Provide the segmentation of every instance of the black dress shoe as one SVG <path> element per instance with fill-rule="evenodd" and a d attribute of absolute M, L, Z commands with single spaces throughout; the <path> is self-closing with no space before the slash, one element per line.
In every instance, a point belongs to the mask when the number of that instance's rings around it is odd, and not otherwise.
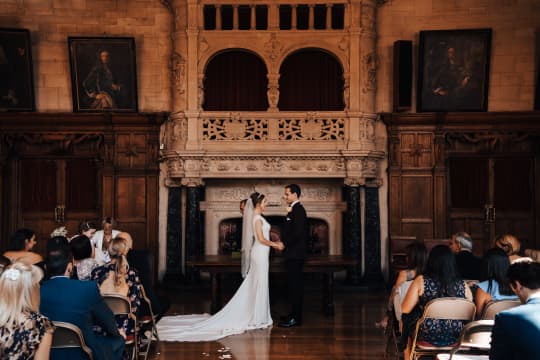
<path fill-rule="evenodd" d="M 291 317 L 291 318 L 285 321 L 282 321 L 278 323 L 278 326 L 280 327 L 291 328 L 289 327 L 299 326 L 301 325 L 301 321 Z"/>
<path fill-rule="evenodd" d="M 287 314 L 289 315 L 280 316 L 280 322 L 286 322 L 290 320 L 290 319 L 294 317 L 293 316 L 292 314 Z"/>

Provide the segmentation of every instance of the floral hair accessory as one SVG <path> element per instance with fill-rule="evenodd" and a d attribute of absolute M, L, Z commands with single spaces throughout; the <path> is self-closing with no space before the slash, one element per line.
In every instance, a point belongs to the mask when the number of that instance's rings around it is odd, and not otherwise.
<path fill-rule="evenodd" d="M 20 270 L 11 268 L 6 270 L 3 273 L 6 278 L 12 281 L 17 281 L 20 277 L 21 273 Z"/>
<path fill-rule="evenodd" d="M 50 235 L 51 238 L 58 236 L 61 236 L 66 237 L 68 232 L 65 226 L 60 226 L 62 227 L 55 228 L 51 234 Z"/>

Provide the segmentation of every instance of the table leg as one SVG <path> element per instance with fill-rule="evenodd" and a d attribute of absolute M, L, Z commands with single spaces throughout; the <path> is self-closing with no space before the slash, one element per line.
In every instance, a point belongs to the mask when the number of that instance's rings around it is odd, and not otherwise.
<path fill-rule="evenodd" d="M 323 275 L 324 284 L 323 285 L 323 311 L 325 315 L 330 316 L 334 316 L 333 289 L 333 272 L 324 272 Z"/>
<path fill-rule="evenodd" d="M 211 313 L 213 314 L 220 310 L 221 306 L 221 299 L 220 274 L 218 273 L 210 273 L 211 281 Z"/>

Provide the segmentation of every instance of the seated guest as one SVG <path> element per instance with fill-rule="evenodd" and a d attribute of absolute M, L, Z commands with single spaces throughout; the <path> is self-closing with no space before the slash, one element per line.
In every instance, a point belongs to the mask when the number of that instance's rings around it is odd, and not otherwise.
<path fill-rule="evenodd" d="M 507 272 L 510 265 L 509 259 L 505 252 L 499 248 L 492 248 L 485 253 L 483 260 L 483 271 L 482 282 L 479 283 L 475 295 L 475 301 L 477 313 L 477 316 L 481 316 L 484 307 L 489 301 L 506 300 L 516 300 L 517 296 L 513 292 L 510 286 L 507 276 Z"/>
<path fill-rule="evenodd" d="M 459 277 L 457 272 L 455 258 L 448 246 L 442 245 L 437 245 L 431 251 L 428 258 L 424 274 L 416 277 L 409 288 L 402 305 L 403 336 L 407 346 L 405 350 L 405 359 L 410 358 L 410 349 L 411 343 L 410 338 L 414 334 L 417 321 L 421 316 L 427 303 L 434 299 L 445 297 L 457 297 L 472 300 L 472 295 L 470 290 L 463 280 Z M 464 325 L 464 321 L 458 320 L 432 319 L 428 322 L 424 322 L 418 333 L 418 340 L 438 346 L 447 346 L 456 342 Z"/>
<path fill-rule="evenodd" d="M 98 263 L 94 260 L 94 248 L 91 243 L 90 239 L 84 235 L 74 237 L 69 244 L 74 261 L 74 274 L 73 278 L 80 280 L 90 280 L 92 271 L 98 267 Z"/>
<path fill-rule="evenodd" d="M 0 359 L 18 360 L 29 359 L 39 360 L 48 359 L 52 342 L 53 326 L 48 318 L 38 313 L 39 305 L 39 282 L 44 274 L 38 267 L 19 262 L 7 266 L 5 270 L 0 276 Z"/>
<path fill-rule="evenodd" d="M 11 237 L 8 251 L 3 254 L 6 257 L 12 262 L 23 262 L 30 265 L 37 265 L 41 267 L 43 264 L 43 259 L 41 255 L 33 251 L 34 248 L 37 242 L 34 231 L 24 228 L 20 228 Z"/>
<path fill-rule="evenodd" d="M 11 264 L 11 261 L 9 259 L 2 255 L 0 255 L 0 274 L 2 273 L 5 268 L 6 267 Z"/>
<path fill-rule="evenodd" d="M 132 314 L 137 318 L 138 313 L 141 303 L 142 296 L 140 288 L 141 283 L 139 279 L 138 272 L 128 264 L 126 256 L 129 249 L 127 240 L 118 236 L 109 243 L 109 253 L 111 260 L 108 264 L 98 267 L 92 271 L 91 279 L 97 282 L 102 294 L 117 294 L 128 297 L 130 301 Z M 117 323 L 119 328 L 123 330 L 128 337 L 134 335 L 134 324 L 127 318 L 117 318 Z M 143 338 L 138 336 L 139 340 Z"/>
<path fill-rule="evenodd" d="M 540 263 L 525 260 L 513 263 L 509 268 L 508 272 L 508 276 L 512 290 L 517 294 L 523 305 L 498 313 L 495 318 L 495 322 L 492 333 L 490 356 L 490 360 L 503 360 L 540 359 Z"/>
<path fill-rule="evenodd" d="M 518 254 L 521 248 L 521 244 L 519 240 L 513 235 L 509 234 L 505 234 L 496 238 L 495 245 L 503 250 L 509 258 L 511 264 L 522 257 Z"/>
<path fill-rule="evenodd" d="M 46 253 L 49 254 L 54 251 L 58 250 L 62 250 L 68 252 L 69 252 L 69 243 L 68 238 L 62 235 L 56 235 L 52 237 L 47 241 Z"/>
<path fill-rule="evenodd" d="M 147 250 L 143 250 L 133 249 L 133 240 L 130 234 L 126 232 L 119 232 L 118 237 L 126 238 L 129 249 L 127 256 L 127 260 L 131 267 L 135 268 L 138 272 L 140 281 L 144 288 L 147 297 L 150 301 L 152 309 L 158 320 L 161 318 L 168 309 L 170 305 L 168 299 L 157 295 L 154 289 L 153 272 L 153 255 Z"/>
<path fill-rule="evenodd" d="M 105 217 L 102 222 L 102 230 L 97 230 L 91 239 L 93 245 L 96 249 L 96 253 L 95 258 L 99 265 L 103 265 L 109 262 L 110 258 L 108 252 L 108 248 L 111 240 L 117 236 L 121 232 L 112 228 L 116 226 L 115 220 L 110 217 Z"/>
<path fill-rule="evenodd" d="M 94 360 L 116 360 L 121 359 L 124 348 L 124 339 L 120 334 L 116 326 L 114 315 L 104 301 L 95 282 L 75 280 L 69 278 L 72 268 L 72 264 L 69 254 L 61 250 L 57 250 L 47 257 L 47 267 L 51 276 L 50 280 L 44 282 L 41 287 L 41 312 L 53 321 L 61 321 L 71 323 L 79 327 L 87 344 L 92 350 Z M 78 359 L 70 350 L 77 351 L 77 349 L 71 349 L 67 351 L 62 349 L 52 349 L 51 354 L 51 359 Z M 106 331 L 107 336 L 101 336 L 94 333 L 92 329 L 96 324 Z"/>
<path fill-rule="evenodd" d="M 482 264 L 480 259 L 473 255 L 472 251 L 473 245 L 471 236 L 465 232 L 459 232 L 451 236 L 449 247 L 455 255 L 458 273 L 464 279 L 470 279 L 479 280 L 481 275 Z"/>
<path fill-rule="evenodd" d="M 391 292 L 388 305 L 388 311 L 394 311 L 396 320 L 401 321 L 401 305 L 406 293 L 401 292 L 404 288 L 400 287 L 405 283 L 409 283 L 409 285 L 416 276 L 423 274 L 427 259 L 427 250 L 425 246 L 422 242 L 415 242 L 407 245 L 404 249 L 406 257 L 406 264 L 407 268 L 403 270 L 400 270 L 397 277 Z M 386 316 L 380 323 L 376 323 L 376 326 L 385 328 L 387 323 L 388 317 Z"/>

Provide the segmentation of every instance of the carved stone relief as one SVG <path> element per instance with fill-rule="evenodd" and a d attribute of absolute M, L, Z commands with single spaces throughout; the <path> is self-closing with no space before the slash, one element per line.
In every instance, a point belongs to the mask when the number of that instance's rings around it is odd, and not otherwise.
<path fill-rule="evenodd" d="M 176 52 L 174 52 L 171 57 L 170 67 L 174 84 L 174 89 L 180 94 L 184 94 L 186 90 L 186 61 L 184 57 L 180 54 Z"/>
<path fill-rule="evenodd" d="M 277 58 L 279 58 L 283 49 L 283 44 L 277 40 L 276 35 L 276 33 L 271 33 L 270 40 L 265 43 L 264 44 L 264 48 L 265 52 L 269 59 L 273 62 L 275 62 Z"/>
<path fill-rule="evenodd" d="M 364 83 L 363 92 L 375 91 L 376 87 L 376 75 L 380 62 L 378 56 L 376 52 L 371 52 L 364 56 L 363 60 L 364 68 L 364 79 L 365 77 Z"/>

